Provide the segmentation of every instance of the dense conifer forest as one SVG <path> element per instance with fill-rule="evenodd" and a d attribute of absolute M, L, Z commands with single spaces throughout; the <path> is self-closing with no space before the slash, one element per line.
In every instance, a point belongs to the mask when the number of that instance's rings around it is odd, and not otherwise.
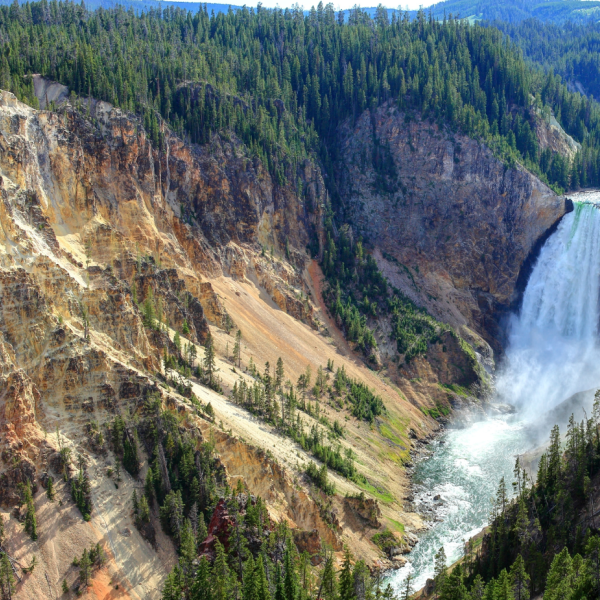
<path fill-rule="evenodd" d="M 597 23 L 579 24 L 569 22 L 561 26 L 549 23 L 542 23 L 535 19 L 529 19 L 517 24 L 510 24 L 495 20 L 491 25 L 501 30 L 520 46 L 528 59 L 561 76 L 574 90 L 578 83 L 581 91 L 596 98 L 600 98 L 600 28 Z"/>
<path fill-rule="evenodd" d="M 245 9 L 210 15 L 204 10 L 194 13 L 172 8 L 136 14 L 120 8 L 90 12 L 80 5 L 45 1 L 0 7 L 0 32 L 3 48 L 0 66 L 0 87 L 35 105 L 30 75 L 36 72 L 66 85 L 78 95 L 99 98 L 140 114 L 152 138 L 159 144 L 161 117 L 190 142 L 206 143 L 214 132 L 234 131 L 268 166 L 277 181 L 295 181 L 299 163 L 308 155 L 317 155 L 328 173 L 337 157 L 335 140 L 338 123 L 391 99 L 404 110 L 419 110 L 423 115 L 488 143 L 508 164 L 518 160 L 560 189 L 600 184 L 600 111 L 594 102 L 568 90 L 558 77 L 527 65 L 516 45 L 506 40 L 498 30 L 452 19 L 437 21 L 421 12 L 411 21 L 407 13 L 391 16 L 382 7 L 373 18 L 359 9 L 339 19 L 331 5 L 320 5 L 305 15 L 301 10 Z M 553 111 L 567 132 L 584 145 L 572 164 L 561 156 L 540 151 L 534 131 L 534 112 Z M 331 197 L 336 200 L 334 184 L 330 175 Z"/>

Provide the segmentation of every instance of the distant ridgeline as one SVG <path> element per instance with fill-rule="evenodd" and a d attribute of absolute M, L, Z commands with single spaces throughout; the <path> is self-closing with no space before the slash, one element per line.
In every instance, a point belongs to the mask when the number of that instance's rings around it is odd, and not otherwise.
<path fill-rule="evenodd" d="M 473 20 L 500 21 L 511 23 L 516 23 L 532 17 L 543 21 L 558 23 L 569 20 L 573 21 L 588 22 L 600 20 L 600 2 L 595 0 L 455 0 L 448 0 L 436 4 L 426 10 L 432 12 L 435 18 L 442 18 L 450 14 Z"/>
<path fill-rule="evenodd" d="M 490 24 L 505 33 L 522 48 L 525 55 L 528 59 L 548 69 L 552 69 L 566 81 L 571 89 L 600 99 L 600 23 L 597 22 L 600 14 L 594 23 L 565 23 L 561 25 L 550 23 L 543 23 L 535 19 L 528 19 L 519 23 L 507 23 L 496 21 Z"/>
<path fill-rule="evenodd" d="M 89 10 L 95 10 L 99 8 L 110 9 L 121 7 L 127 10 L 132 9 L 137 13 L 154 9 L 167 9 L 171 7 L 193 12 L 197 12 L 201 7 L 206 9 L 208 14 L 226 12 L 230 10 L 238 10 L 241 6 L 226 4 L 191 2 L 168 0 L 164 1 L 160 0 L 84 0 L 85 7 Z M 0 0 L 0 5 L 8 6 L 13 4 L 14 0 Z M 28 0 L 18 0 L 20 5 L 26 4 Z"/>

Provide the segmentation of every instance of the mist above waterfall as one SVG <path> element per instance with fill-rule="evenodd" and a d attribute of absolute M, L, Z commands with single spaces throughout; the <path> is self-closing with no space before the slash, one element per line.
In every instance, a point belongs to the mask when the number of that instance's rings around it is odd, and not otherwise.
<path fill-rule="evenodd" d="M 599 302 L 600 290 L 600 209 L 593 204 L 576 202 L 573 211 L 564 217 L 556 231 L 546 242 L 534 267 L 524 293 L 522 306 L 518 315 L 513 315 L 509 324 L 509 341 L 505 357 L 498 376 L 497 389 L 499 398 L 520 408 L 526 417 L 533 417 L 551 409 L 574 393 L 600 386 Z"/>

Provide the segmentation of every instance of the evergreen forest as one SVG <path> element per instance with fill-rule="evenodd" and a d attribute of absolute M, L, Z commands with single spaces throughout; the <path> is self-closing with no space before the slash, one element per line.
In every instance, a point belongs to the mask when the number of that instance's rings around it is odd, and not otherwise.
<path fill-rule="evenodd" d="M 518 160 L 558 189 L 573 189 L 600 184 L 600 109 L 592 99 L 570 91 L 559 76 L 525 62 L 519 47 L 496 29 L 448 17 L 438 21 L 421 10 L 412 20 L 407 13 L 390 13 L 381 7 L 373 15 L 359 9 L 336 15 L 333 6 L 320 4 L 306 13 L 299 9 L 244 9 L 209 15 L 205 8 L 194 13 L 173 7 L 137 13 L 123 8 L 88 10 L 82 5 L 44 1 L 0 7 L 1 58 L 0 63 L 0 88 L 12 90 L 19 98 L 36 106 L 31 77 L 35 72 L 65 85 L 77 95 L 104 100 L 138 114 L 155 143 L 160 144 L 162 119 L 191 143 L 207 143 L 215 132 L 234 132 L 268 167 L 276 182 L 297 181 L 300 162 L 309 156 L 317 157 L 325 170 L 332 201 L 337 202 L 333 169 L 337 156 L 337 128 L 341 121 L 355 119 L 365 110 L 388 102 L 486 142 L 509 165 Z M 534 132 L 536 116 L 551 113 L 583 147 L 573 161 L 540 149 Z"/>

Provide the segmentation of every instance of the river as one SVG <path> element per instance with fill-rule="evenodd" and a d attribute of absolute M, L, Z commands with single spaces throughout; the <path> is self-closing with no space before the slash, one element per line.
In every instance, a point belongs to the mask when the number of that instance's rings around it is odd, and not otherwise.
<path fill-rule="evenodd" d="M 488 523 L 492 497 L 495 496 L 500 479 L 504 476 L 510 489 L 516 456 L 529 448 L 524 425 L 512 416 L 481 421 L 463 429 L 450 429 L 432 443 L 430 456 L 417 462 L 413 477 L 415 504 L 420 513 L 427 514 L 427 509 L 433 509 L 437 521 L 422 535 L 414 549 L 407 557 L 409 561 L 407 565 L 393 574 L 389 582 L 400 593 L 408 573 L 412 573 L 414 590 L 421 588 L 428 578 L 433 578 L 434 556 L 443 545 L 449 564 L 463 555 L 464 542 L 477 533 Z M 440 500 L 434 500 L 439 494 Z"/>

